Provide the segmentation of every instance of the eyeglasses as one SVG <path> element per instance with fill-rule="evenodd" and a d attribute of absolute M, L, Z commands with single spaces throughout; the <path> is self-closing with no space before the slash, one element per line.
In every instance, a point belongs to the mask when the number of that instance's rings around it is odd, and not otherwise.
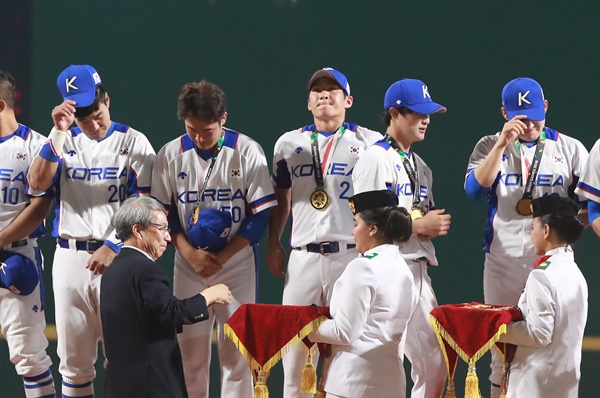
<path fill-rule="evenodd" d="M 154 227 L 161 232 L 165 233 L 170 231 L 168 224 L 162 224 L 154 223 L 150 223 L 149 225 Z"/>

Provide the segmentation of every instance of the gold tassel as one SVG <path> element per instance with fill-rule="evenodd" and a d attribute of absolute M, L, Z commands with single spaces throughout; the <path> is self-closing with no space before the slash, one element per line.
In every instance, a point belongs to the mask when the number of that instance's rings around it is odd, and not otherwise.
<path fill-rule="evenodd" d="M 456 394 L 454 382 L 453 378 L 452 378 L 448 380 L 448 382 L 447 389 L 444 398 L 456 398 Z"/>
<path fill-rule="evenodd" d="M 324 398 L 326 397 L 326 393 L 324 389 L 324 378 L 325 380 L 324 373 L 319 381 L 316 396 L 316 398 Z"/>
<path fill-rule="evenodd" d="M 268 373 L 262 370 L 260 370 L 259 369 L 255 387 L 254 388 L 254 397 L 257 398 L 269 398 L 269 393 L 268 388 L 266 384 L 266 380 L 268 376 Z"/>
<path fill-rule="evenodd" d="M 306 362 L 302 372 L 301 385 L 301 393 L 310 394 L 315 394 L 317 391 L 317 385 L 316 378 L 317 380 L 316 371 L 312 360 L 313 354 L 311 349 L 309 351 Z"/>
<path fill-rule="evenodd" d="M 468 373 L 466 378 L 465 389 L 465 398 L 482 398 L 479 390 L 478 379 L 475 366 L 475 362 L 472 358 L 469 362 Z"/>

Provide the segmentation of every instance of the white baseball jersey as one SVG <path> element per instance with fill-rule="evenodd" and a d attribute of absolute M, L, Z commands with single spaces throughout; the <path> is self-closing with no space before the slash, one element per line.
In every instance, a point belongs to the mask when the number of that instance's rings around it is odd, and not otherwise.
<path fill-rule="evenodd" d="M 19 124 L 17 131 L 14 134 L 7 137 L 0 138 L 0 142 L 2 153 L 2 158 L 0 162 L 0 202 L 1 206 L 0 219 L 0 230 L 7 228 L 17 216 L 29 203 L 29 198 L 26 194 L 27 174 L 30 166 L 37 153 L 46 140 L 44 136 L 23 125 Z M 36 238 L 45 234 L 45 228 L 42 223 L 30 236 L 30 238 Z"/>
<path fill-rule="evenodd" d="M 315 129 L 315 125 L 306 126 L 283 134 L 275 144 L 273 164 L 273 183 L 276 187 L 284 189 L 291 188 L 292 224 L 290 242 L 292 247 L 299 247 L 312 243 L 327 241 L 338 241 L 344 243 L 354 242 L 351 232 L 353 227 L 353 217 L 347 199 L 354 194 L 352 175 L 355 163 L 369 145 L 382 138 L 381 134 L 354 124 L 344 123 L 344 133 L 327 136 L 319 133 L 318 138 L 319 153 L 324 170 L 324 188 L 330 199 L 330 204 L 323 210 L 314 209 L 310 202 L 311 195 L 317 188 L 311 150 L 311 135 Z"/>
<path fill-rule="evenodd" d="M 259 144 L 244 134 L 224 128 L 224 142 L 216 160 L 201 201 L 201 209 L 211 208 L 229 212 L 232 217 L 232 225 L 229 240 L 235 235 L 249 211 L 253 214 L 277 205 L 269 179 L 268 168 L 263 150 Z M 183 230 L 187 234 L 189 218 L 198 200 L 198 196 L 205 179 L 205 175 L 212 159 L 204 160 L 196 152 L 194 143 L 188 135 L 184 134 L 166 144 L 158 153 L 152 185 L 152 195 L 172 211 L 177 211 Z"/>
<path fill-rule="evenodd" d="M 494 252 L 512 257 L 533 257 L 535 253 L 530 236 L 532 221 L 531 216 L 520 216 L 516 210 L 516 204 L 522 197 L 527 181 L 528 171 L 534 155 L 536 146 L 528 148 L 524 145 L 509 144 L 505 149 L 498 174 L 492 186 L 487 190 L 488 214 L 485 228 L 484 247 L 485 252 Z M 546 194 L 557 194 L 563 197 L 572 196 L 588 154 L 582 142 L 546 127 L 546 138 L 544 151 L 533 191 L 533 199 Z M 482 137 L 475 147 L 469 160 L 466 177 L 483 162 L 499 138 L 500 133 Z"/>
<path fill-rule="evenodd" d="M 400 155 L 385 140 L 381 140 L 370 147 L 357 163 L 353 175 L 354 192 L 359 193 L 367 191 L 387 189 L 392 190 L 399 197 L 399 205 L 410 211 L 413 203 L 413 188 L 409 177 L 405 169 Z M 411 151 L 408 155 L 412 167 L 416 172 L 419 185 L 418 189 L 420 202 L 420 209 L 425 213 L 435 208 L 432 191 L 432 172 L 423 160 L 415 153 Z M 422 258 L 426 258 L 429 265 L 438 265 L 432 240 L 420 240 L 416 235 L 412 235 L 408 241 L 400 244 L 400 249 L 405 260 L 416 260 Z"/>
<path fill-rule="evenodd" d="M 150 193 L 151 176 L 155 153 L 147 137 L 137 130 L 121 124 L 113 122 L 105 137 L 100 140 L 89 139 L 78 127 L 70 129 L 65 141 L 62 154 L 53 184 L 56 195 L 56 217 L 54 223 L 53 236 L 65 239 L 88 240 L 108 240 L 114 243 L 118 242 L 114 234 L 111 219 L 123 201 L 133 195 Z"/>
<path fill-rule="evenodd" d="M 511 364 L 507 397 L 577 397 L 580 377 L 582 343 L 588 310 L 588 288 L 584 277 L 574 260 L 573 251 L 568 247 L 560 247 L 547 252 L 541 263 L 530 273 L 524 290 L 518 304 L 526 320 L 509 324 L 506 335 L 502 337 L 501 341 L 518 345 L 514 358 Z"/>
<path fill-rule="evenodd" d="M 587 161 L 579 179 L 575 193 L 581 197 L 600 203 L 600 139 L 598 139 L 591 150 Z"/>

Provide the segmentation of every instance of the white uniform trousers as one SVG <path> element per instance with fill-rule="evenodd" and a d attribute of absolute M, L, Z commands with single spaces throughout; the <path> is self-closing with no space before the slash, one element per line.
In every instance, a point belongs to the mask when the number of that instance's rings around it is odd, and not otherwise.
<path fill-rule="evenodd" d="M 485 303 L 492 304 L 513 305 L 517 305 L 521 294 L 525 286 L 528 276 L 539 257 L 514 257 L 501 255 L 490 253 L 486 253 L 484 267 L 484 273 L 483 282 Z M 495 350 L 491 350 L 492 359 L 490 367 L 491 371 L 489 379 L 491 384 L 490 398 L 499 398 L 501 391 L 500 387 L 503 366 L 502 361 L 496 354 Z"/>
<path fill-rule="evenodd" d="M 100 289 L 101 275 L 95 275 L 85 267 L 92 254 L 82 250 L 74 250 L 57 246 L 55 253 L 52 272 L 55 307 L 55 317 L 58 341 L 57 346 L 57 352 L 60 359 L 59 373 L 71 384 L 83 384 L 93 380 L 96 375 L 94 365 L 98 357 L 98 344 L 102 339 L 102 331 L 100 309 Z"/>
<path fill-rule="evenodd" d="M 40 284 L 36 287 L 31 294 L 24 296 L 18 295 L 7 289 L 0 287 L 0 324 L 2 332 L 7 341 L 11 361 L 15 366 L 17 374 L 21 376 L 36 376 L 48 370 L 51 364 L 51 359 L 46 353 L 48 342 L 45 336 L 44 331 L 46 325 L 45 314 L 41 307 Z M 31 245 L 26 245 L 9 250 L 29 257 L 37 266 L 42 260 L 39 249 Z"/>
<path fill-rule="evenodd" d="M 231 258 L 217 274 L 208 278 L 200 277 L 180 253 L 176 252 L 174 274 L 174 293 L 180 300 L 199 294 L 202 290 L 220 283 L 226 284 L 233 295 L 229 305 L 213 305 L 209 307 L 210 319 L 191 325 L 183 325 L 183 332 L 177 336 L 181 350 L 187 391 L 190 398 L 208 398 L 209 394 L 210 368 L 213 326 L 216 320 L 217 328 L 217 345 L 221 374 L 221 398 L 253 398 L 253 383 L 252 374 L 248 363 L 229 338 L 224 338 L 223 325 L 243 303 L 256 303 L 256 263 L 252 246 L 248 246 Z"/>
<path fill-rule="evenodd" d="M 431 284 L 431 280 L 427 273 L 427 261 L 406 261 L 413 275 L 417 292 L 419 292 L 419 299 L 415 310 L 409 321 L 405 335 L 403 339 L 405 346 L 405 354 L 411 363 L 411 376 L 413 383 L 411 398 L 439 398 L 443 393 L 447 376 L 447 367 L 438 341 L 432 326 L 429 321 L 429 313 L 438 305 L 437 300 Z"/>
<path fill-rule="evenodd" d="M 343 272 L 348 263 L 358 256 L 354 248 L 349 248 L 333 254 L 325 255 L 299 250 L 292 250 L 289 259 L 282 301 L 283 305 L 309 305 L 313 304 L 329 306 L 334 284 Z M 313 395 L 300 393 L 300 382 L 308 351 L 303 343 L 290 350 L 282 359 L 284 374 L 284 388 L 283 397 L 288 398 L 308 398 Z M 316 369 L 319 353 L 317 349 L 312 357 Z M 345 249 L 345 244 L 339 244 Z"/>

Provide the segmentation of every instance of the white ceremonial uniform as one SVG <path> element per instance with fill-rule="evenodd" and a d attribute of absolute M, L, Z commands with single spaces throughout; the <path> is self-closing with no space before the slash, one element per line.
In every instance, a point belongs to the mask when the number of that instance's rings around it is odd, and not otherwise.
<path fill-rule="evenodd" d="M 0 288 L 0 326 L 8 344 L 10 359 L 15 366 L 17 374 L 23 376 L 36 376 L 48 370 L 51 364 L 51 359 L 46 353 L 48 342 L 43 331 L 46 325 L 40 283 L 29 295 L 17 295 L 8 289 Z M 27 172 L 33 160 L 46 138 L 38 133 L 21 124 L 13 135 L 0 138 L 0 149 L 2 153 L 0 164 L 0 230 L 8 227 L 29 203 L 30 199 L 25 193 Z M 43 236 L 46 230 L 42 223 L 29 237 L 1 248 L 4 251 L 19 253 L 31 259 L 38 268 L 42 279 L 43 259 L 37 244 L 37 238 Z"/>
<path fill-rule="evenodd" d="M 581 173 L 575 193 L 581 197 L 595 202 L 600 203 L 600 139 L 598 139 L 592 148 L 589 154 L 588 160 Z"/>
<path fill-rule="evenodd" d="M 210 320 L 193 325 L 185 325 L 178 337 L 181 350 L 188 394 L 195 398 L 208 397 L 210 374 L 212 332 L 215 319 L 217 323 L 219 362 L 221 370 L 221 397 L 241 398 L 253 396 L 252 376 L 246 360 L 229 339 L 224 339 L 223 326 L 241 304 L 256 302 L 256 291 L 257 255 L 255 245 L 250 245 L 235 255 L 223 265 L 223 269 L 210 277 L 203 277 L 196 273 L 193 267 L 178 251 L 175 255 L 174 282 L 174 294 L 180 298 L 189 297 L 210 286 L 221 283 L 226 284 L 233 294 L 228 306 L 213 306 L 209 308 Z M 210 208 L 230 212 L 232 217 L 232 225 L 229 240 L 235 235 L 248 214 L 256 214 L 276 205 L 275 197 L 264 152 L 258 143 L 247 136 L 224 127 L 224 142 L 216 160 L 201 201 L 201 209 Z M 158 153 L 152 185 L 152 195 L 178 215 L 183 231 L 187 236 L 189 218 L 198 200 L 198 196 L 211 160 L 205 161 L 196 152 L 194 142 L 185 134 L 166 144 Z"/>
<path fill-rule="evenodd" d="M 447 371 L 446 364 L 434 331 L 428 320 L 429 314 L 438 304 L 430 279 L 427 273 L 427 266 L 438 266 L 432 241 L 419 239 L 415 234 L 408 241 L 400 244 L 400 250 L 413 275 L 419 298 L 417 307 L 409 322 L 405 340 L 405 353 L 412 366 L 411 375 L 413 382 L 412 397 L 440 397 L 444 389 Z M 384 139 L 369 148 L 357 163 L 353 175 L 355 193 L 376 190 L 389 189 L 399 197 L 399 205 L 411 211 L 413 199 L 413 188 L 400 156 Z M 412 151 L 408 154 L 412 168 L 417 173 L 420 208 L 424 214 L 435 208 L 432 190 L 432 172 L 422 159 Z"/>
<path fill-rule="evenodd" d="M 328 136 L 318 133 L 319 156 L 323 167 L 324 188 L 332 202 L 324 209 L 318 210 L 311 205 L 310 198 L 316 187 L 314 168 L 311 149 L 311 136 L 316 128 L 314 124 L 285 133 L 277 141 L 274 148 L 273 167 L 273 184 L 279 189 L 291 189 L 291 212 L 292 216 L 290 244 L 293 249 L 289 257 L 282 300 L 284 305 L 329 305 L 334 284 L 349 262 L 357 256 L 352 235 L 353 217 L 348 204 L 348 198 L 353 195 L 352 174 L 355 163 L 369 145 L 381 139 L 381 134 L 355 124 L 343 123 L 344 129 Z M 302 347 L 297 346 L 282 358 L 284 370 L 284 398 L 309 397 L 309 394 L 301 394 L 299 388 L 306 357 Z M 318 250 L 331 248 L 331 242 L 338 247 L 339 251 L 323 255 Z M 316 363 L 319 357 L 317 351 L 313 358 Z"/>
<path fill-rule="evenodd" d="M 309 335 L 310 341 L 331 344 L 331 357 L 326 360 L 324 389 L 329 394 L 344 397 L 405 397 L 406 381 L 403 365 L 403 355 L 400 343 L 410 317 L 416 307 L 418 296 L 411 273 L 401 255 L 398 246 L 391 244 L 384 244 L 364 252 L 364 257 L 359 257 L 351 261 L 335 284 L 330 305 L 330 312 L 333 319 L 327 320 L 314 332 Z"/>
<path fill-rule="evenodd" d="M 549 257 L 530 273 L 518 304 L 525 319 L 508 325 L 506 335 L 502 336 L 501 341 L 518 345 L 510 370 L 507 397 L 553 397 L 570 398 L 577 397 L 580 378 L 582 343 L 588 310 L 588 290 L 586 280 L 574 260 L 573 252 L 570 247 L 553 249 L 545 254 Z"/>
<path fill-rule="evenodd" d="M 101 275 L 95 275 L 85 267 L 92 254 L 86 248 L 96 249 L 103 243 L 118 251 L 121 245 L 110 222 L 121 203 L 131 196 L 149 193 L 155 153 L 149 141 L 142 133 L 122 124 L 113 122 L 106 135 L 102 140 L 89 139 L 78 127 L 70 129 L 67 133 L 58 167 L 51 189 L 55 190 L 56 217 L 54 221 L 53 236 L 57 238 L 57 245 L 54 257 L 52 273 L 57 333 L 58 337 L 57 350 L 61 360 L 59 370 L 63 377 L 63 383 L 81 385 L 94 379 L 96 374 L 94 366 L 98 355 L 98 342 L 101 338 L 99 300 Z"/>
<path fill-rule="evenodd" d="M 516 211 L 516 204 L 522 197 L 527 181 L 528 171 L 534 156 L 536 145 L 529 148 L 525 145 L 510 144 L 505 149 L 496 180 L 484 195 L 488 203 L 487 219 L 484 231 L 484 246 L 485 256 L 483 286 L 485 302 L 491 304 L 516 305 L 529 274 L 537 258 L 530 236 L 532 217 L 519 215 Z M 533 192 L 533 199 L 548 194 L 557 194 L 563 197 L 571 196 L 588 155 L 587 151 L 581 142 L 547 127 L 545 131 L 546 137 L 545 146 Z M 500 133 L 481 138 L 475 147 L 469 160 L 466 178 L 483 162 L 497 141 Z M 494 359 L 492 363 L 492 374 L 490 381 L 499 386 L 502 370 L 502 363 Z"/>

